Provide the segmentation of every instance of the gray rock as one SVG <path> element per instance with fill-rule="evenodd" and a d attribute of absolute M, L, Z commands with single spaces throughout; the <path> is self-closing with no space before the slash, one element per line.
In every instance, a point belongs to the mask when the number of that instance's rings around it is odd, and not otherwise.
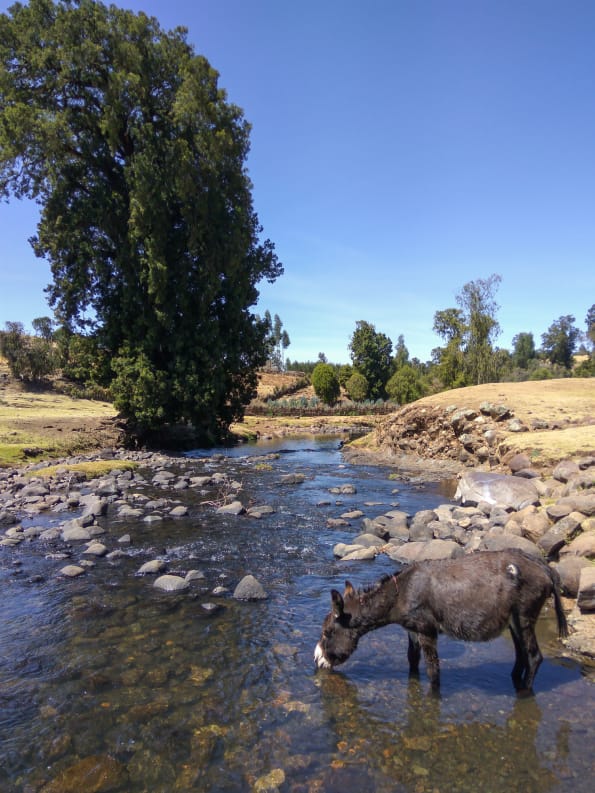
<path fill-rule="evenodd" d="M 365 533 L 359 535 L 354 539 L 353 544 L 358 545 L 365 547 L 372 547 L 379 548 L 384 546 L 385 542 L 379 537 L 373 534 Z"/>
<path fill-rule="evenodd" d="M 553 478 L 558 481 L 566 483 L 580 472 L 579 466 L 574 462 L 570 460 L 564 460 L 557 464 L 552 473 Z"/>
<path fill-rule="evenodd" d="M 78 540 L 87 541 L 91 539 L 91 533 L 88 528 L 81 526 L 76 520 L 67 522 L 63 525 L 61 531 L 63 542 L 80 541 Z"/>
<path fill-rule="evenodd" d="M 76 565 L 67 565 L 59 571 L 61 575 L 70 578 L 74 578 L 81 575 L 86 571 L 83 567 Z"/>
<path fill-rule="evenodd" d="M 347 521 L 351 520 L 355 520 L 364 516 L 364 513 L 360 510 L 352 510 L 342 514 L 341 517 Z"/>
<path fill-rule="evenodd" d="M 559 553 L 561 559 L 566 556 L 577 556 L 584 557 L 588 559 L 595 559 L 595 531 L 591 531 L 582 533 L 566 545 L 561 547 Z"/>
<path fill-rule="evenodd" d="M 167 565 L 165 561 L 157 559 L 146 562 L 142 565 L 137 572 L 138 575 L 154 574 L 158 573 L 165 569 Z"/>
<path fill-rule="evenodd" d="M 507 462 L 508 466 L 513 473 L 517 473 L 525 469 L 529 469 L 531 466 L 531 462 L 529 457 L 525 454 L 517 453 Z"/>
<path fill-rule="evenodd" d="M 275 514 L 275 510 L 272 506 L 268 505 L 260 505 L 249 507 L 246 513 L 252 517 L 260 518 L 268 515 Z"/>
<path fill-rule="evenodd" d="M 595 493 L 588 493 L 582 494 L 578 493 L 573 495 L 563 497 L 559 500 L 558 504 L 565 508 L 565 507 L 569 507 L 569 511 L 576 511 L 588 516 L 595 515 Z"/>
<path fill-rule="evenodd" d="M 205 580 L 205 576 L 203 572 L 198 570 L 193 570 L 188 571 L 185 576 L 185 579 L 190 582 L 190 581 Z"/>
<path fill-rule="evenodd" d="M 304 474 L 298 473 L 283 475 L 280 480 L 281 484 L 287 485 L 294 484 L 300 484 L 305 482 L 306 478 Z"/>
<path fill-rule="evenodd" d="M 341 518 L 328 518 L 326 522 L 327 528 L 332 528 L 332 529 L 348 527 L 350 525 L 345 519 Z"/>
<path fill-rule="evenodd" d="M 239 582 L 234 591 L 233 597 L 238 600 L 259 600 L 266 599 L 268 596 L 266 592 L 258 580 L 253 575 L 248 574 Z"/>
<path fill-rule="evenodd" d="M 585 567 L 590 566 L 590 562 L 585 558 L 577 556 L 565 556 L 554 566 L 559 574 L 563 593 L 570 597 L 576 598 L 578 594 L 581 570 Z"/>
<path fill-rule="evenodd" d="M 573 512 L 561 519 L 556 523 L 539 539 L 537 544 L 543 551 L 547 557 L 551 557 L 557 553 L 564 545 L 572 540 L 580 530 L 580 523 L 584 516 Z"/>
<path fill-rule="evenodd" d="M 398 546 L 387 546 L 385 550 L 388 556 L 398 562 L 408 564 L 416 561 L 433 560 L 452 558 L 463 554 L 463 548 L 457 543 L 450 540 L 432 540 L 428 542 L 411 542 Z"/>
<path fill-rule="evenodd" d="M 581 569 L 577 601 L 577 605 L 581 613 L 591 613 L 595 612 L 595 566 L 591 566 Z"/>
<path fill-rule="evenodd" d="M 103 544 L 98 542 L 91 542 L 88 546 L 83 552 L 84 554 L 89 555 L 100 557 L 106 555 L 108 551 L 107 547 Z"/>
<path fill-rule="evenodd" d="M 535 543 L 549 530 L 551 524 L 547 514 L 543 509 L 532 513 L 525 514 L 522 519 L 520 525 L 523 536 Z"/>
<path fill-rule="evenodd" d="M 169 515 L 172 517 L 177 518 L 186 516 L 188 513 L 188 508 L 183 505 L 179 505 L 170 510 Z M 238 512 L 234 514 L 239 514 Z"/>
<path fill-rule="evenodd" d="M 237 516 L 242 514 L 246 511 L 243 505 L 240 501 L 236 500 L 228 504 L 224 505 L 220 507 L 216 510 L 217 514 L 222 514 L 233 515 Z"/>
<path fill-rule="evenodd" d="M 101 516 L 106 514 L 108 509 L 108 503 L 107 499 L 101 498 L 95 495 L 84 495 L 80 497 L 80 504 L 84 506 L 82 516 L 92 516 L 93 518 Z"/>
<path fill-rule="evenodd" d="M 180 576 L 170 574 L 166 574 L 158 577 L 153 583 L 153 587 L 166 592 L 176 592 L 186 590 L 189 586 L 189 582 Z"/>
<path fill-rule="evenodd" d="M 483 501 L 492 504 L 497 504 L 518 510 L 539 500 L 537 489 L 532 481 L 503 474 L 479 471 L 472 471 L 462 474 L 454 497 L 460 499 L 463 504 L 478 504 Z"/>
<path fill-rule="evenodd" d="M 479 547 L 484 550 L 504 550 L 512 548 L 517 548 L 539 558 L 543 558 L 543 554 L 535 544 L 523 537 L 520 537 L 513 534 L 502 533 L 500 534 L 492 534 L 482 537 Z"/>
<path fill-rule="evenodd" d="M 360 546 L 341 557 L 341 561 L 361 561 L 374 559 L 379 552 L 378 548 L 374 547 L 362 547 Z"/>

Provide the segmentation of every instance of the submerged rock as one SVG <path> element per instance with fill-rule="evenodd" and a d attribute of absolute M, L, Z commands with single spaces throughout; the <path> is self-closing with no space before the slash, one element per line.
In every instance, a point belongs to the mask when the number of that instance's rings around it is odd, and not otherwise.
<path fill-rule="evenodd" d="M 249 574 L 244 577 L 238 584 L 234 590 L 233 597 L 238 600 L 259 600 L 268 598 L 268 595 L 258 580 L 253 575 Z"/>
<path fill-rule="evenodd" d="M 184 590 L 189 587 L 189 581 L 180 576 L 170 574 L 166 574 L 158 577 L 153 583 L 153 587 L 166 592 L 175 592 Z"/>

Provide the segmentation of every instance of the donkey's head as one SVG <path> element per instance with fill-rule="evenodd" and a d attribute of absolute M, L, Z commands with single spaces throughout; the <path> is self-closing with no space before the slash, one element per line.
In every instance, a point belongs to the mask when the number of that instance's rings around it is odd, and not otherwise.
<path fill-rule="evenodd" d="M 314 657 L 316 663 L 319 668 L 332 668 L 346 661 L 356 649 L 360 634 L 357 629 L 360 613 L 360 604 L 357 594 L 350 583 L 346 581 L 346 588 L 343 596 L 334 588 L 331 593 L 331 610 L 324 619 L 321 638 L 315 648 Z"/>

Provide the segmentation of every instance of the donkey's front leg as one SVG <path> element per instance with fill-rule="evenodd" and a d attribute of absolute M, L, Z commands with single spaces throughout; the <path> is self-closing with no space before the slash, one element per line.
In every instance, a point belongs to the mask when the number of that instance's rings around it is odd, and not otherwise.
<path fill-rule="evenodd" d="M 419 673 L 419 667 L 421 652 L 420 642 L 418 634 L 412 631 L 408 631 L 408 650 L 409 672 L 410 676 L 417 676 Z"/>
<path fill-rule="evenodd" d="M 437 634 L 430 635 L 426 634 L 419 634 L 419 642 L 425 658 L 427 673 L 433 690 L 439 690 L 440 686 L 440 666 L 437 648 Z"/>

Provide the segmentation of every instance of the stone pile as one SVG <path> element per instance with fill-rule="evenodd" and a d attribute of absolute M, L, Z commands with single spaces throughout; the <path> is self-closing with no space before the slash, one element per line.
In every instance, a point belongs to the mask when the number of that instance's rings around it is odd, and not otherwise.
<path fill-rule="evenodd" d="M 394 417 L 378 426 L 375 432 L 375 444 L 393 457 L 412 456 L 426 459 L 451 461 L 468 467 L 499 466 L 504 460 L 509 449 L 503 441 L 507 434 L 547 429 L 551 428 L 547 422 L 538 418 L 533 418 L 529 427 L 513 415 L 512 409 L 506 405 L 484 402 L 476 409 L 451 405 L 445 408 L 421 406 L 417 403 L 402 407 Z"/>

